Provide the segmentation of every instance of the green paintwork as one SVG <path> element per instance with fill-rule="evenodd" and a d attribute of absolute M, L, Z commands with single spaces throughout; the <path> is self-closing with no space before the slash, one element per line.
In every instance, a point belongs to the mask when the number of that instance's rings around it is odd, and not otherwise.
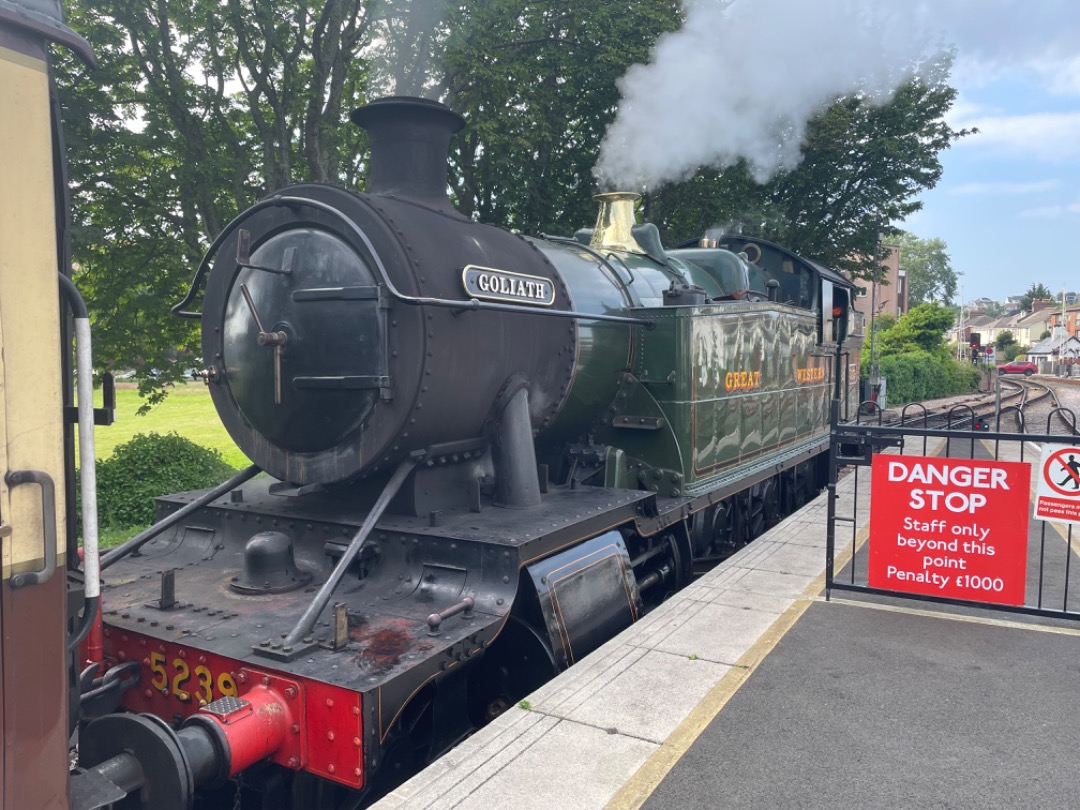
<path fill-rule="evenodd" d="M 654 328 L 581 320 L 566 325 L 575 332 L 575 374 L 559 412 L 538 441 L 538 459 L 554 472 L 562 468 L 568 444 L 605 446 L 604 484 L 611 487 L 650 489 L 671 497 L 703 494 L 748 466 L 827 433 L 832 356 L 820 343 L 817 311 L 782 303 L 726 300 L 700 306 L 663 306 L 663 293 L 673 282 L 673 274 L 648 257 L 629 253 L 609 254 L 607 263 L 579 243 L 531 240 L 558 269 L 576 311 L 631 316 L 654 323 Z M 680 280 L 703 287 L 710 297 L 724 292 L 710 273 L 692 262 L 673 261 Z M 541 411 L 547 404 L 539 401 L 530 404 Z M 852 374 L 857 384 L 857 361 Z"/>
<path fill-rule="evenodd" d="M 655 330 L 640 331 L 633 373 L 625 376 L 615 414 L 597 439 L 645 463 L 639 474 L 639 484 L 667 495 L 694 495 L 709 489 L 736 467 L 823 433 L 827 426 L 831 374 L 829 360 L 818 348 L 814 312 L 777 304 L 749 303 L 712 306 L 641 308 L 634 313 L 657 322 Z M 659 415 L 665 422 L 659 430 L 622 427 L 620 417 L 651 418 Z"/>

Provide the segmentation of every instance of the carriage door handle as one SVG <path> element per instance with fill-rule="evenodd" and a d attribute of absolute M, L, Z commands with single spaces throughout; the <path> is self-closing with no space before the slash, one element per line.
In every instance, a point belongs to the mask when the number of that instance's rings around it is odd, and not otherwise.
<path fill-rule="evenodd" d="M 12 488 L 21 484 L 36 483 L 42 488 L 42 522 L 44 538 L 44 568 L 38 571 L 17 573 L 10 578 L 11 587 L 16 588 L 44 583 L 52 576 L 56 569 L 57 561 L 55 503 L 55 486 L 53 480 L 47 473 L 33 470 L 10 470 L 4 477 L 5 483 Z"/>

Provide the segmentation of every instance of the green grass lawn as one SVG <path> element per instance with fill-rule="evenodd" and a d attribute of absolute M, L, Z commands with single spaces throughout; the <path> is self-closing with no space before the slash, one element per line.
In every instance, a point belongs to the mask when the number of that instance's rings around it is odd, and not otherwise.
<path fill-rule="evenodd" d="M 239 469 L 251 463 L 236 446 L 220 422 L 207 387 L 202 382 L 193 382 L 172 388 L 167 398 L 142 416 L 136 412 L 145 403 L 134 388 L 118 388 L 116 392 L 116 420 L 112 426 L 98 426 L 95 430 L 95 456 L 100 460 L 108 459 L 116 446 L 130 440 L 134 435 L 154 433 L 163 434 L 174 432 L 199 445 L 220 451 L 226 463 Z M 94 404 L 100 404 L 100 392 Z"/>
<path fill-rule="evenodd" d="M 115 447 L 128 441 L 137 434 L 159 433 L 163 435 L 174 432 L 201 446 L 218 450 L 227 464 L 240 469 L 251 463 L 239 450 L 221 424 L 207 388 L 204 384 L 192 382 L 172 388 L 167 398 L 143 415 L 137 413 L 144 402 L 134 387 L 126 386 L 116 390 L 116 420 L 112 426 L 96 426 L 95 431 L 95 455 L 101 461 L 111 456 Z M 100 531 L 100 542 L 102 549 L 112 547 L 135 535 L 145 527 L 103 527 Z M 101 405 L 101 393 L 96 391 L 95 405 Z"/>

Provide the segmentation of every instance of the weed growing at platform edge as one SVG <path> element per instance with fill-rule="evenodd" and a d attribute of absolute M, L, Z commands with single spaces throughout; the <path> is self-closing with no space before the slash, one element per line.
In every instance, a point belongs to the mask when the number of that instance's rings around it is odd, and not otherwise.
<path fill-rule="evenodd" d="M 529 711 L 533 708 L 531 702 L 526 699 L 522 699 L 518 705 L 521 709 Z"/>

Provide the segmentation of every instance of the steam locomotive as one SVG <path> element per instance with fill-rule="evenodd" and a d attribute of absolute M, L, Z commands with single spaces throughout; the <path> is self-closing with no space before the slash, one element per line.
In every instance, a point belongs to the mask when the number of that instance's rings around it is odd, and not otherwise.
<path fill-rule="evenodd" d="M 670 593 L 814 496 L 824 484 L 830 402 L 849 398 L 856 383 L 858 336 L 848 337 L 852 285 L 839 274 L 763 240 L 718 234 L 666 251 L 653 224 L 635 225 L 632 193 L 601 194 L 597 226 L 566 238 L 528 237 L 462 217 L 447 198 L 446 151 L 463 118 L 435 101 L 396 97 L 372 102 L 351 116 L 368 131 L 371 155 L 366 193 L 325 185 L 302 184 L 273 193 L 231 222 L 211 248 L 176 314 L 201 319 L 204 378 L 224 426 L 254 464 L 217 489 L 160 498 L 158 524 L 100 558 L 101 620 L 96 617 L 97 557 L 88 548 L 84 565 L 47 531 L 58 568 L 85 582 L 86 606 L 53 587 L 46 601 L 63 605 L 71 632 L 52 659 L 51 702 L 65 689 L 79 718 L 78 763 L 64 800 L 77 808 L 359 807 L 380 795 L 638 619 Z M 4 621 L 31 584 L 11 577 L 21 567 L 5 565 Z M 64 511 L 42 484 L 38 523 Z M 23 482 L 8 459 L 5 499 L 24 495 Z M 27 349 L 5 338 L 5 357 Z"/>

